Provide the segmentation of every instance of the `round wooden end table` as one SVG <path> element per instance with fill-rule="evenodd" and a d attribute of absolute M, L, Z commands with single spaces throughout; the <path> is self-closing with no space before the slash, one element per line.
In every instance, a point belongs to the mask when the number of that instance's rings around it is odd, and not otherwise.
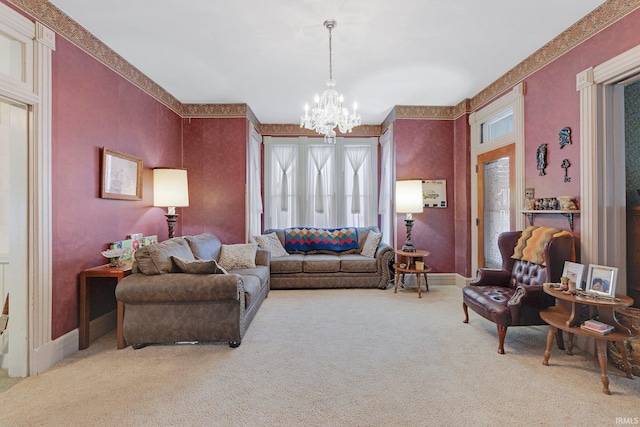
<path fill-rule="evenodd" d="M 416 266 L 416 261 L 422 262 L 423 258 L 430 255 L 430 252 L 422 250 L 418 250 L 411 252 L 400 250 L 395 250 L 396 255 L 398 256 L 398 260 L 393 266 L 395 271 L 394 286 L 394 293 L 397 293 L 399 281 L 399 276 L 401 276 L 403 285 L 404 288 L 404 280 L 405 274 L 415 274 L 416 278 L 419 298 L 421 298 L 421 294 L 420 275 L 423 274 L 425 281 L 426 291 L 429 292 L 427 274 L 431 271 L 431 267 L 423 263 L 423 268 L 419 270 Z"/>
<path fill-rule="evenodd" d="M 574 334 L 590 337 L 595 340 L 601 372 L 602 392 L 606 394 L 610 394 L 608 377 L 606 372 L 607 362 L 607 341 L 615 341 L 621 353 L 627 377 L 633 379 L 624 342 L 633 339 L 637 338 L 637 333 L 618 322 L 614 311 L 616 307 L 629 306 L 633 304 L 633 299 L 627 296 L 618 295 L 615 299 L 606 299 L 565 293 L 552 287 L 545 285 L 544 292 L 556 298 L 556 305 L 540 312 L 540 318 L 550 325 L 544 354 L 543 365 L 549 365 L 550 350 L 558 329 L 568 332 L 568 345 L 567 354 L 572 355 L 573 341 Z M 583 329 L 581 325 L 584 321 L 592 318 L 597 314 L 600 321 L 609 325 L 614 326 L 614 330 L 607 334 L 602 334 Z"/>

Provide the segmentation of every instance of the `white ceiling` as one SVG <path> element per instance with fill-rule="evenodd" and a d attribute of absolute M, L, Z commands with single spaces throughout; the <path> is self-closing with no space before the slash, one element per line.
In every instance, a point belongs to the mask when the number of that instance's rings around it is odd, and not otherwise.
<path fill-rule="evenodd" d="M 333 77 L 348 106 L 357 101 L 363 124 L 380 124 L 395 105 L 452 106 L 475 95 L 531 54 L 601 4 L 603 0 L 304 0 L 185 0 L 49 0 L 183 103 L 247 103 L 260 122 L 271 124 L 298 123 L 305 103 L 311 104 L 315 94 L 324 91 L 329 72 L 328 33 L 322 22 L 334 18 L 338 25 L 333 31 Z"/>

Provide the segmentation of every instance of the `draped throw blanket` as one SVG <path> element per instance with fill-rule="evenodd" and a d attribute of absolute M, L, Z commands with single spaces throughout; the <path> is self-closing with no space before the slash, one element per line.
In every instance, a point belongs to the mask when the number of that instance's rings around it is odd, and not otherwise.
<path fill-rule="evenodd" d="M 546 265 L 546 261 L 544 258 L 544 248 L 547 241 L 551 238 L 566 235 L 573 236 L 569 231 L 551 227 L 542 226 L 538 227 L 534 226 L 528 226 L 522 233 L 514 249 L 514 253 L 511 258 L 521 260 L 528 261 L 537 264 Z"/>
<path fill-rule="evenodd" d="M 301 251 L 328 250 L 340 252 L 359 248 L 357 229 L 353 227 L 332 229 L 324 228 L 315 228 L 300 227 L 296 228 L 285 228 L 285 250 L 288 252 Z"/>

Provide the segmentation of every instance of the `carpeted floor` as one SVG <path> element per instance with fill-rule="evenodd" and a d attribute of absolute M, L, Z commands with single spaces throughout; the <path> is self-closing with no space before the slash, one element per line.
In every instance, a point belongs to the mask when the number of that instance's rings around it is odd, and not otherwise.
<path fill-rule="evenodd" d="M 621 419 L 640 418 L 640 379 L 627 379 L 621 371 L 609 365 L 611 396 L 602 395 L 598 359 L 579 351 L 570 357 L 554 347 L 548 368 L 542 365 L 547 327 L 510 328 L 503 355 L 498 355 L 495 326 L 471 312 L 471 324 L 462 324 L 461 290 L 453 286 L 433 286 L 420 300 L 414 292 L 370 290 L 272 291 L 237 349 L 222 345 L 149 346 L 140 350 L 115 350 L 115 333 L 108 334 L 39 376 L 26 378 L 0 395 L 0 426 L 112 426 L 116 425 L 245 426 L 438 426 L 548 425 L 553 426 L 617 425 Z"/>

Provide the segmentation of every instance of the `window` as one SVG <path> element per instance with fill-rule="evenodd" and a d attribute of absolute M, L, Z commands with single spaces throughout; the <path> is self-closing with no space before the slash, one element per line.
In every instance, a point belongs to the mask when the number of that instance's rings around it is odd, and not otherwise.
<path fill-rule="evenodd" d="M 509 133 L 513 132 L 513 108 L 510 108 L 491 117 L 480 125 L 481 127 L 481 144 L 491 141 Z"/>
<path fill-rule="evenodd" d="M 326 144 L 322 138 L 279 138 L 265 137 L 265 219 L 265 228 L 284 228 L 294 226 L 332 227 L 377 225 L 377 138 L 338 138 L 337 144 Z"/>

